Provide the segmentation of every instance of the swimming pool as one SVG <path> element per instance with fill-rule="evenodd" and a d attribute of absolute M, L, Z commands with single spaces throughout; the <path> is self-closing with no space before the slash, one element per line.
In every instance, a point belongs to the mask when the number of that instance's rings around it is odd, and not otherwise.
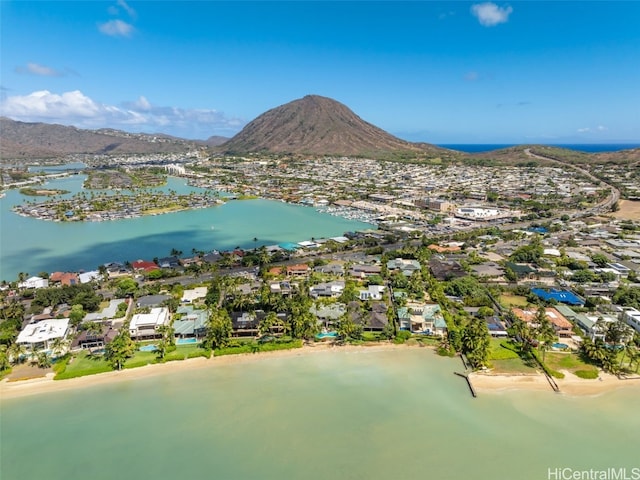
<path fill-rule="evenodd" d="M 179 338 L 177 339 L 176 340 L 176 345 L 182 345 L 197 344 L 198 342 L 196 338 Z"/>
<path fill-rule="evenodd" d="M 315 338 L 318 339 L 330 338 L 334 338 L 338 336 L 337 332 L 327 332 L 325 333 L 321 333 L 317 334 Z"/>
<path fill-rule="evenodd" d="M 551 346 L 554 348 L 559 349 L 567 349 L 570 347 L 566 344 L 562 343 L 555 343 Z"/>
<path fill-rule="evenodd" d="M 140 347 L 139 350 L 145 352 L 152 352 L 157 350 L 157 345 L 153 344 L 149 345 L 145 345 Z"/>

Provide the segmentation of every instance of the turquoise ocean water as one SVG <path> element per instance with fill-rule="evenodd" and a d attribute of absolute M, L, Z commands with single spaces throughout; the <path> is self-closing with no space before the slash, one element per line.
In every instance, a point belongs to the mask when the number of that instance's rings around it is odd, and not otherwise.
<path fill-rule="evenodd" d="M 130 219 L 101 222 L 50 222 L 18 216 L 10 210 L 13 205 L 42 197 L 25 197 L 16 190 L 10 190 L 0 201 L 0 279 L 14 280 L 19 272 L 27 272 L 34 275 L 42 271 L 96 269 L 101 263 L 167 256 L 173 248 L 183 251 L 185 255 L 190 255 L 193 248 L 205 251 L 231 249 L 237 246 L 248 248 L 285 242 L 297 242 L 308 239 L 342 235 L 346 231 L 370 228 L 369 224 L 323 214 L 310 207 L 297 206 L 269 200 L 254 200 L 232 201 L 217 207 Z M 80 191 L 85 176 L 80 175 L 50 182 L 46 187 L 69 190 L 72 194 Z M 171 178 L 163 190 L 173 189 L 180 193 L 199 190 L 185 185 L 183 179 Z"/>
<path fill-rule="evenodd" d="M 155 375 L 147 378 L 2 401 L 0 475 L 3 480 L 145 479 L 206 478 L 247 480 L 292 479 L 548 479 L 548 469 L 563 468 L 582 469 L 627 468 L 630 473 L 640 462 L 637 446 L 640 417 L 638 410 L 639 388 L 632 387 L 593 397 L 573 397 L 546 392 L 482 393 L 476 400 L 471 397 L 464 381 L 451 373 L 460 367 L 459 360 L 439 357 L 430 349 L 372 351 L 364 348 L 360 351 L 327 351 L 304 356 L 268 357 L 249 362 Z"/>

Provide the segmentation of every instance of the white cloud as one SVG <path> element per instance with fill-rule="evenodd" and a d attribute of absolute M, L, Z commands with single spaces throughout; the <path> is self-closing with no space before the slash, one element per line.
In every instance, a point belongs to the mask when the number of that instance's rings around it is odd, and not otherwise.
<path fill-rule="evenodd" d="M 16 67 L 15 72 L 22 74 L 28 74 L 40 76 L 57 77 L 64 76 L 65 73 L 50 67 L 35 63 L 27 63 L 27 66 L 20 66 Z"/>
<path fill-rule="evenodd" d="M 211 109 L 184 109 L 176 107 L 166 107 L 154 106 L 143 96 L 132 102 L 125 102 L 120 106 L 109 105 L 95 101 L 78 90 L 59 94 L 44 90 L 21 96 L 8 96 L 0 102 L 0 114 L 19 121 L 57 123 L 76 126 L 82 128 L 101 128 L 105 127 L 153 133 L 160 132 L 188 138 L 207 138 L 215 133 L 221 135 L 233 135 L 246 123 L 237 118 L 229 118 L 224 113 Z"/>
<path fill-rule="evenodd" d="M 495 3 L 489 2 L 471 5 L 471 13 L 478 18 L 480 24 L 488 27 L 497 25 L 501 23 L 507 23 L 509 16 L 513 11 L 512 6 L 498 7 Z"/>
<path fill-rule="evenodd" d="M 125 0 L 117 0 L 117 4 L 126 11 L 128 15 L 132 18 L 136 18 L 136 11 L 127 4 Z"/>
<path fill-rule="evenodd" d="M 577 130 L 578 133 L 597 132 L 604 132 L 608 130 L 607 126 L 600 125 L 594 128 L 589 127 L 579 128 Z"/>
<path fill-rule="evenodd" d="M 129 37 L 134 32 L 134 28 L 132 25 L 125 22 L 121 20 L 111 20 L 104 23 L 98 24 L 99 31 L 107 35 L 117 37 Z"/>

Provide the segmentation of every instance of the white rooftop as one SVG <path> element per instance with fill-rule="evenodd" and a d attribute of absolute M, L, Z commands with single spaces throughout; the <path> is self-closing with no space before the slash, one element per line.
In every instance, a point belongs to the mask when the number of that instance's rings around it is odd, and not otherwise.
<path fill-rule="evenodd" d="M 197 299 L 206 297 L 207 293 L 207 287 L 195 287 L 197 288 L 183 291 L 182 302 L 188 302 L 190 303 Z"/>
<path fill-rule="evenodd" d="M 167 324 L 169 319 L 169 310 L 165 307 L 152 308 L 149 314 L 137 314 L 133 316 L 130 322 L 130 330 L 133 331 L 140 328 L 158 327 Z"/>
<path fill-rule="evenodd" d="M 69 321 L 68 317 L 63 319 L 54 319 L 46 320 L 33 324 L 27 325 L 19 334 L 16 342 L 22 344 L 31 344 L 50 341 L 56 338 L 64 338 L 69 325 Z"/>

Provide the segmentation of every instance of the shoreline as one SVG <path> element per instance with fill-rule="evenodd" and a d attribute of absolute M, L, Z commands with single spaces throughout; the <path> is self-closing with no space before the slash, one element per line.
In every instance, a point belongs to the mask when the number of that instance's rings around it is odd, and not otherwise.
<path fill-rule="evenodd" d="M 552 388 L 543 373 L 533 374 L 493 375 L 495 374 L 474 372 L 469 375 L 475 389 L 482 393 L 502 393 L 512 391 L 546 391 L 553 393 Z M 634 378 L 626 380 L 622 380 L 611 374 L 600 372 L 599 379 L 582 379 L 566 371 L 562 371 L 566 377 L 562 379 L 554 378 L 560 390 L 560 394 L 575 396 L 594 396 L 624 388 L 635 387 L 640 391 L 640 378 Z"/>
<path fill-rule="evenodd" d="M 257 353 L 247 353 L 207 358 L 201 357 L 164 363 L 146 365 L 146 366 L 102 373 L 64 380 L 53 380 L 54 374 L 50 373 L 43 377 L 10 382 L 6 379 L 0 381 L 0 401 L 48 393 L 68 391 L 115 383 L 180 372 L 213 368 L 260 361 L 266 358 L 281 358 L 322 354 L 329 354 L 334 351 L 352 352 L 397 350 L 409 348 L 427 348 L 435 354 L 435 349 L 428 347 L 390 344 L 384 344 L 335 346 L 331 345 L 306 345 L 300 348 Z M 543 374 L 523 375 L 494 375 L 485 373 L 473 372 L 468 375 L 478 393 L 500 394 L 511 391 L 546 391 L 554 393 Z M 593 396 L 624 388 L 635 387 L 640 390 L 640 379 L 621 380 L 611 374 L 600 373 L 601 380 L 591 380 L 581 379 L 565 372 L 567 376 L 563 379 L 555 379 L 562 393 L 574 396 Z"/>

